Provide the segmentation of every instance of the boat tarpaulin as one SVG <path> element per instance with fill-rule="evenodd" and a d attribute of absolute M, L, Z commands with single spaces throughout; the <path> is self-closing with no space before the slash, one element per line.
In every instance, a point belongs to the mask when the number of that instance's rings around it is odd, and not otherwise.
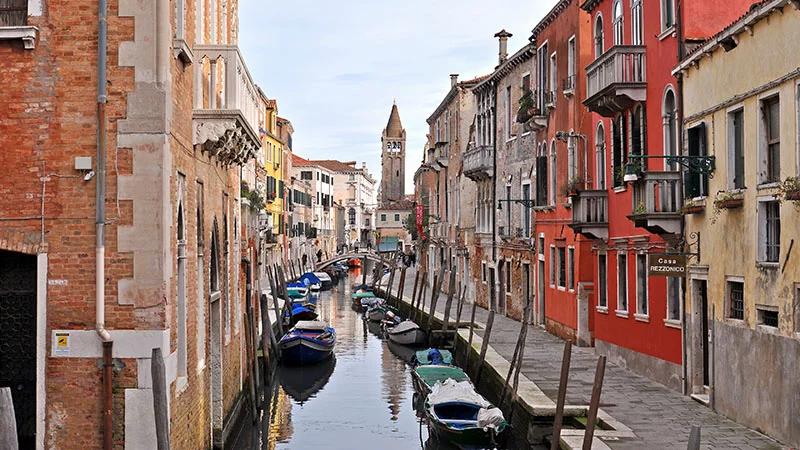
<path fill-rule="evenodd" d="M 424 366 L 418 366 L 415 370 L 417 375 L 425 384 L 429 386 L 433 385 L 437 382 L 450 379 L 460 382 L 469 382 L 469 377 L 464 371 L 457 367 L 452 366 L 434 365 L 428 365 Z"/>
<path fill-rule="evenodd" d="M 448 379 L 443 382 L 438 382 L 431 388 L 431 392 L 428 396 L 427 400 L 429 404 L 436 405 L 445 403 L 458 402 L 474 404 L 483 408 L 487 408 L 492 405 L 478 393 L 476 392 L 472 383 L 468 381 L 457 381 L 453 379 Z"/>

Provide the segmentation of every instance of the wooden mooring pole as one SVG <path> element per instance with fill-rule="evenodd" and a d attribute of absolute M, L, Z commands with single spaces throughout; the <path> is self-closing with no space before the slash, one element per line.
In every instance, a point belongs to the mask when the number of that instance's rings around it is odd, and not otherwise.
<path fill-rule="evenodd" d="M 410 308 L 408 313 L 409 319 L 412 315 L 412 314 L 417 291 L 417 289 L 420 276 L 419 270 L 415 272 L 414 284 L 412 292 L 411 302 L 409 308 Z"/>
<path fill-rule="evenodd" d="M 417 293 L 417 298 L 416 305 L 412 309 L 413 316 L 412 321 L 420 321 L 422 316 L 422 309 L 420 306 L 421 303 L 424 304 L 424 300 L 427 289 L 427 272 L 423 272 L 421 279 L 420 285 L 419 289 Z"/>
<path fill-rule="evenodd" d="M 462 283 L 459 283 L 461 293 L 460 297 L 458 301 L 456 317 L 455 332 L 453 344 L 453 351 L 452 353 L 455 358 L 456 355 L 456 351 L 458 344 L 458 331 L 462 312 L 464 299 L 466 292 L 466 286 L 462 286 Z"/>
<path fill-rule="evenodd" d="M 456 289 L 456 271 L 451 268 L 450 278 L 449 276 L 448 294 L 446 302 L 443 320 L 442 329 L 443 333 L 446 333 L 448 328 L 450 316 L 450 312 L 452 305 L 454 293 Z"/>
<path fill-rule="evenodd" d="M 560 434 L 563 423 L 563 416 L 569 371 L 571 355 L 571 351 L 572 341 L 565 341 L 561 372 L 559 386 L 556 409 L 556 413 L 554 421 L 551 445 L 551 450 L 560 450 Z"/>
<path fill-rule="evenodd" d="M 583 450 L 591 450 L 592 444 L 597 418 L 606 364 L 606 356 L 600 356 L 598 360 L 591 398 L 583 444 Z M 699 444 L 697 448 L 699 450 Z"/>
<path fill-rule="evenodd" d="M 293 316 L 292 307 L 292 301 L 289 299 L 287 286 L 286 275 L 281 267 L 278 267 L 278 281 L 280 285 L 283 294 L 284 304 L 284 308 L 288 311 L 290 322 Z M 281 311 L 279 318 L 280 321 L 283 321 L 283 311 Z"/>
<path fill-rule="evenodd" d="M 268 269 L 268 276 L 271 292 L 271 296 L 273 300 L 273 305 L 276 316 L 277 327 L 279 335 L 283 338 L 284 333 L 282 313 L 279 305 L 277 285 L 277 267 L 273 267 Z M 277 353 L 277 345 L 272 348 L 275 352 L 276 356 L 280 356 Z"/>
<path fill-rule="evenodd" d="M 431 296 L 431 301 L 428 318 L 426 329 L 430 335 L 432 331 L 432 327 L 439 295 L 444 279 L 445 268 L 442 266 L 438 275 L 438 283 L 434 282 L 434 289 Z"/>
<path fill-rule="evenodd" d="M 477 299 L 473 299 L 473 304 L 471 313 L 470 324 L 470 329 L 468 341 L 466 350 L 465 367 L 468 371 L 471 367 L 470 363 L 472 358 L 472 346 L 475 327 L 475 320 L 477 304 Z"/>
<path fill-rule="evenodd" d="M 262 327 L 261 343 L 263 356 L 265 360 L 269 363 L 271 355 L 275 353 L 277 348 L 277 344 L 269 313 L 269 307 L 266 294 L 261 294 L 259 298 Z M 270 364 L 268 363 L 266 367 L 270 367 Z"/>
<path fill-rule="evenodd" d="M 400 275 L 399 284 L 397 296 L 397 302 L 398 310 L 402 303 L 404 294 L 404 287 L 407 267 L 402 267 Z"/>
<path fill-rule="evenodd" d="M 492 329 L 495 315 L 495 311 L 490 311 L 488 317 L 485 331 L 483 336 L 482 343 L 477 369 L 475 383 L 476 387 L 479 384 L 486 353 L 487 352 Z"/>
<path fill-rule="evenodd" d="M 152 393 L 154 410 L 157 450 L 170 450 L 169 417 L 167 399 L 167 389 L 166 371 L 161 349 L 157 347 L 152 349 L 151 358 Z"/>
<path fill-rule="evenodd" d="M 13 402 L 10 387 L 0 387 L 0 450 L 18 450 L 18 440 Z"/>
<path fill-rule="evenodd" d="M 698 426 L 692 426 L 688 443 L 687 450 L 699 450 L 701 442 L 701 428 Z"/>

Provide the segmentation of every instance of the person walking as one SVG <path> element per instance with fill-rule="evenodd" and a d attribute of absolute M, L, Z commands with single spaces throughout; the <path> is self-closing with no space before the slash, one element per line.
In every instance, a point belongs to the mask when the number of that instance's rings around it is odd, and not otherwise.
<path fill-rule="evenodd" d="M 323 253 L 321 249 L 318 249 L 317 254 L 317 261 L 318 263 L 321 262 L 322 257 Z"/>

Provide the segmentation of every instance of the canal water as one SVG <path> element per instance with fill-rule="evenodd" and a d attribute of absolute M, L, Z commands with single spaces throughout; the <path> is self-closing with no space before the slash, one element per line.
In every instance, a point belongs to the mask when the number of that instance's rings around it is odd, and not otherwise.
<path fill-rule="evenodd" d="M 350 271 L 349 278 L 341 281 L 333 290 L 321 292 L 312 296 L 320 319 L 328 322 L 338 332 L 334 358 L 311 366 L 296 367 L 278 366 L 266 391 L 267 401 L 256 425 L 252 425 L 249 412 L 230 447 L 236 450 L 321 449 L 331 450 L 348 449 L 406 450 L 410 449 L 441 450 L 458 448 L 430 438 L 422 415 L 413 409 L 415 399 L 409 362 L 414 350 L 391 343 L 382 337 L 379 325 L 363 320 L 361 314 L 352 308 L 351 285 L 362 277 L 358 269 Z M 509 449 L 518 448 L 511 443 Z"/>

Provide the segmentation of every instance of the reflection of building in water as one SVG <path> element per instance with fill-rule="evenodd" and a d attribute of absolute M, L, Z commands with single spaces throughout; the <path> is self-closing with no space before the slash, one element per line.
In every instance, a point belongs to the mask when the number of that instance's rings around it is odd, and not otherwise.
<path fill-rule="evenodd" d="M 291 417 L 292 405 L 292 401 L 279 385 L 276 388 L 277 394 L 271 403 L 268 443 L 269 450 L 274 450 L 279 442 L 287 442 L 293 434 L 293 426 Z"/>
<path fill-rule="evenodd" d="M 400 410 L 400 406 L 405 399 L 405 386 L 406 382 L 405 371 L 405 362 L 394 356 L 389 349 L 387 345 L 383 345 L 381 358 L 383 389 L 383 398 L 387 400 L 391 414 L 391 421 L 397 421 Z"/>

